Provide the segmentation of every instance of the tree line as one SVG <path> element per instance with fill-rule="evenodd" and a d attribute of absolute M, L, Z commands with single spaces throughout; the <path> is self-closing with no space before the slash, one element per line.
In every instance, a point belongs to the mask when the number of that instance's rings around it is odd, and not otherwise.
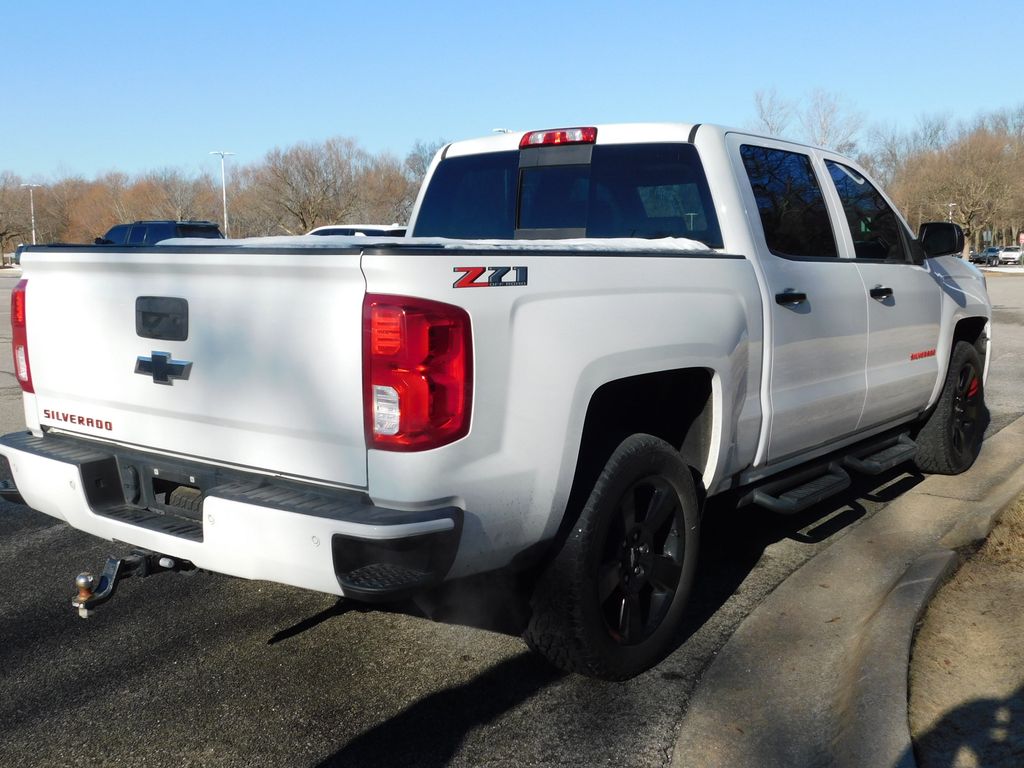
<path fill-rule="evenodd" d="M 881 125 L 866 127 L 863 115 L 836 95 L 817 90 L 798 101 L 786 100 L 773 91 L 762 91 L 755 94 L 756 129 L 782 136 L 795 134 L 810 143 L 831 148 L 856 158 L 879 181 L 915 232 L 924 221 L 951 220 L 963 227 L 969 249 L 1015 244 L 1024 228 L 1024 104 L 1008 109 L 994 111 L 967 121 L 956 121 L 942 115 L 920 117 L 909 131 Z"/>
<path fill-rule="evenodd" d="M 773 91 L 759 91 L 754 98 L 755 118 L 750 128 L 776 136 L 793 137 L 855 157 L 881 183 L 915 231 L 921 222 L 950 219 L 963 226 L 970 247 L 1011 244 L 1024 229 L 1024 105 L 987 114 L 965 122 L 942 116 L 921 117 L 911 130 L 867 124 L 862 114 L 836 95 L 818 90 L 799 100 L 786 100 Z M 319 142 L 305 142 L 269 151 L 259 162 L 247 165 L 229 164 L 228 184 L 229 234 L 233 237 L 302 234 L 321 224 L 406 222 L 430 160 L 443 141 L 418 141 L 402 160 L 389 153 L 370 154 L 353 138 L 338 137 Z M 90 179 L 69 174 L 33 189 L 37 242 L 90 242 L 114 224 L 141 219 L 222 219 L 220 177 L 211 172 L 190 175 L 174 167 L 140 174 L 109 173 Z M 7 253 L 18 243 L 31 241 L 28 181 L 9 171 L 0 171 L 0 247 Z"/>
<path fill-rule="evenodd" d="M 228 168 L 227 181 L 229 235 L 236 237 L 303 234 L 316 226 L 349 222 L 390 223 L 407 221 L 421 182 L 436 149 L 445 143 L 418 141 L 403 160 L 389 153 L 374 154 L 362 149 L 354 139 L 338 137 L 319 142 L 307 142 L 270 150 L 260 162 Z M 190 175 L 178 169 L 168 168 L 132 176 L 111 172 L 92 179 L 69 175 L 32 188 L 37 242 L 90 243 L 116 223 L 147 219 L 208 220 L 222 222 L 222 192 L 220 175 L 209 172 Z M 17 243 L 31 242 L 32 225 L 29 189 L 23 186 L 28 181 L 9 171 L 0 171 L 0 247 L 9 253 Z"/>

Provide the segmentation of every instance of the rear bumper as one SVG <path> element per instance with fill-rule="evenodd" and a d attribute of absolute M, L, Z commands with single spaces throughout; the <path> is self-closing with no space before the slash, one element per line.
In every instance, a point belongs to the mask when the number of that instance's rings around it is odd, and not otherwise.
<path fill-rule="evenodd" d="M 179 460 L 61 435 L 34 436 L 24 431 L 0 437 L 0 452 L 8 461 L 16 488 L 28 506 L 62 520 L 83 531 L 190 561 L 200 568 L 244 578 L 268 580 L 367 601 L 400 599 L 443 580 L 454 560 L 461 533 L 463 514 L 456 506 L 407 512 L 374 506 L 366 493 L 357 490 L 331 489 Z M 193 490 L 193 502 L 180 506 L 168 502 L 167 492 L 180 485 Z"/>

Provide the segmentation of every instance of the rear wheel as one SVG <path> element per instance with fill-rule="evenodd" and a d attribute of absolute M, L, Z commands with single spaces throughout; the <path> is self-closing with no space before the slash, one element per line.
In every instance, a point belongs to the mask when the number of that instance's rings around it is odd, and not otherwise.
<path fill-rule="evenodd" d="M 669 652 L 676 637 L 694 576 L 699 538 L 698 502 L 690 469 L 672 446 L 650 435 L 632 435 L 619 445 L 605 466 L 571 534 L 538 583 L 533 602 L 533 613 L 525 638 L 530 647 L 561 668 L 594 677 L 615 680 L 627 679 L 654 665 Z"/>
<path fill-rule="evenodd" d="M 940 398 L 934 410 L 916 437 L 918 448 L 915 463 L 922 471 L 941 474 L 959 474 L 971 467 L 980 450 L 986 421 L 981 359 L 975 347 L 966 341 L 960 341 L 954 346 Z"/>

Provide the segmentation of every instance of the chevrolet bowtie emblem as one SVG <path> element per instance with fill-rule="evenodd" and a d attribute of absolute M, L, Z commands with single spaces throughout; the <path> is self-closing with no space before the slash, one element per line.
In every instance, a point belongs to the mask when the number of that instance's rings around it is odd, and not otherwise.
<path fill-rule="evenodd" d="M 189 378 L 192 362 L 188 361 L 173 360 L 170 353 L 153 351 L 151 357 L 138 356 L 134 373 L 152 377 L 154 383 L 172 385 L 175 379 L 185 380 Z"/>

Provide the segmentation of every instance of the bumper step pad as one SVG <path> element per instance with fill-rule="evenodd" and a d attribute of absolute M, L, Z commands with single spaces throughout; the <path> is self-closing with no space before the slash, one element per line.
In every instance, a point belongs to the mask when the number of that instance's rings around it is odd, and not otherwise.
<path fill-rule="evenodd" d="M 415 590 L 432 582 L 434 577 L 428 572 L 401 565 L 384 563 L 376 563 L 367 565 L 345 574 L 339 574 L 339 580 L 343 588 L 355 588 L 361 591 L 394 593 L 409 590 Z"/>

